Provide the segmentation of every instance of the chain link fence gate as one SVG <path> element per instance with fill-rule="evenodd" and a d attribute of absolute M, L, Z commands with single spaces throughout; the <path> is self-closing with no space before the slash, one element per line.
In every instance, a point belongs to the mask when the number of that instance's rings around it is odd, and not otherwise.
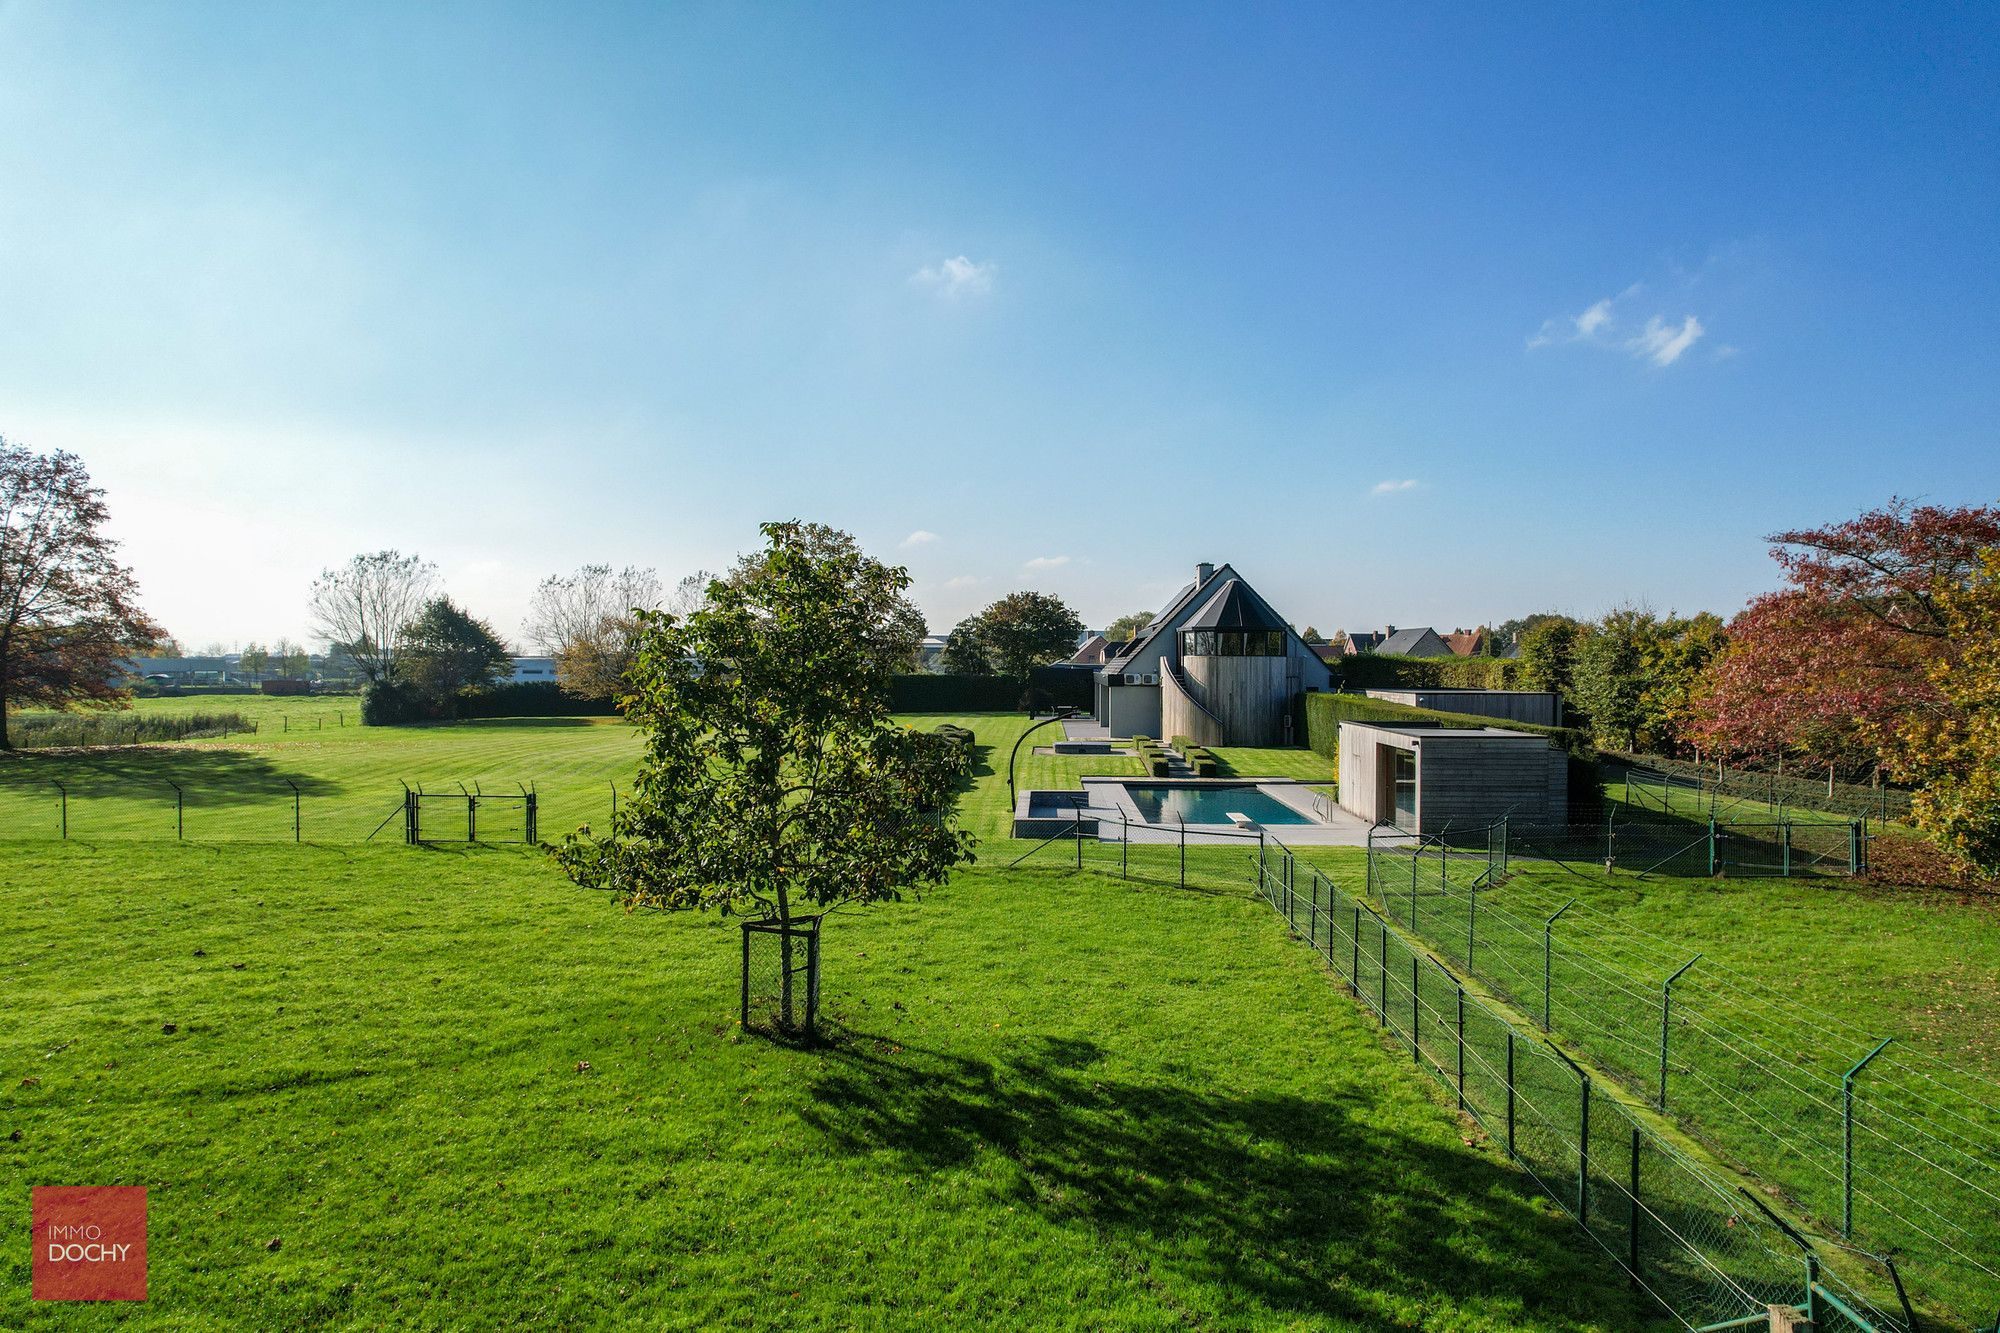
<path fill-rule="evenodd" d="M 534 843 L 538 841 L 538 796 L 528 788 L 516 793 L 484 793 L 480 791 L 428 792 L 420 788 L 405 790 L 403 807 L 405 842 L 411 845 L 454 842 L 477 843 Z"/>

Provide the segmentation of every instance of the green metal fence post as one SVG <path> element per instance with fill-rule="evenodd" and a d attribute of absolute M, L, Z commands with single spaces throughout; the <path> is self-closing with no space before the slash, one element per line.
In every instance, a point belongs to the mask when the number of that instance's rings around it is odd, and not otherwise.
<path fill-rule="evenodd" d="M 1853 1218 L 1853 1088 L 1855 1078 L 1894 1038 L 1881 1041 L 1843 1076 L 1842 1084 L 1843 1118 L 1843 1165 L 1842 1174 L 1843 1192 L 1842 1239 L 1851 1239 Z"/>
<path fill-rule="evenodd" d="M 1388 941 L 1386 922 L 1381 922 L 1380 955 L 1379 965 L 1380 979 L 1380 1001 L 1378 1009 L 1385 1027 L 1392 1027 L 1386 1007 L 1387 993 L 1387 945 Z"/>
<path fill-rule="evenodd" d="M 51 780 L 53 784 L 58 787 L 60 795 L 60 822 L 62 839 L 67 841 L 67 793 L 66 786 L 59 781 Z"/>
<path fill-rule="evenodd" d="M 1865 848 L 1866 842 L 1865 821 L 1849 821 L 1848 835 L 1849 875 L 1858 875 L 1865 867 Z"/>
<path fill-rule="evenodd" d="M 1669 1046 L 1671 994 L 1672 985 L 1704 955 L 1698 954 L 1665 980 L 1662 987 L 1658 1098 L 1658 1109 L 1665 1111 L 1667 1102 L 1668 1056 Z"/>
<path fill-rule="evenodd" d="M 1075 818 L 1073 826 L 1075 831 L 1075 869 L 1079 871 L 1082 869 L 1083 852 L 1083 841 L 1081 811 L 1079 810 Z"/>
<path fill-rule="evenodd" d="M 1552 926 L 1576 901 L 1573 897 L 1545 921 L 1544 932 L 1544 972 L 1542 1022 L 1545 1032 L 1551 1029 Z"/>
<path fill-rule="evenodd" d="M 1352 955 L 1350 977 L 1350 987 L 1355 998 L 1359 999 L 1359 930 L 1361 922 L 1361 910 L 1358 904 L 1353 908 Z"/>
<path fill-rule="evenodd" d="M 1588 1074 L 1581 1075 L 1580 1090 L 1579 1163 L 1578 1174 L 1578 1204 L 1577 1213 L 1579 1224 L 1587 1229 L 1588 1197 L 1590 1098 L 1591 1082 Z"/>
<path fill-rule="evenodd" d="M 172 786 L 176 792 L 176 832 L 177 840 L 184 840 L 184 793 L 181 787 L 169 780 L 168 785 Z"/>
<path fill-rule="evenodd" d="M 1779 825 L 1781 858 L 1781 876 L 1789 878 L 1791 867 L 1791 825 L 1789 821 L 1781 820 Z"/>
<path fill-rule="evenodd" d="M 1413 1063 L 1421 1064 L 1420 1031 L 1420 959 L 1413 953 L 1411 958 L 1412 1020 L 1410 1034 L 1413 1056 Z"/>
<path fill-rule="evenodd" d="M 1120 827 L 1121 865 L 1120 869 L 1121 879 L 1128 879 L 1130 833 L 1129 826 L 1121 815 Z"/>
<path fill-rule="evenodd" d="M 1184 816 L 1180 820 L 1180 845 L 1179 888 L 1186 889 L 1186 855 L 1187 841 L 1186 822 Z M 1260 850 L 1263 844 L 1263 839 L 1260 831 Z"/>
<path fill-rule="evenodd" d="M 1634 1283 L 1638 1282 L 1640 1224 L 1641 1220 L 1640 1187 L 1641 1136 L 1640 1128 L 1635 1124 L 1631 1130 L 1631 1156 L 1628 1188 L 1629 1202 L 1628 1229 L 1628 1267 Z"/>
<path fill-rule="evenodd" d="M 1712 812 L 1709 820 L 1707 845 L 1708 855 L 1708 873 L 1711 878 L 1717 873 L 1717 826 Z"/>
<path fill-rule="evenodd" d="M 1457 1088 L 1458 1108 L 1461 1112 L 1466 1109 L 1465 1086 L 1465 992 L 1461 985 L 1457 990 L 1457 1033 Z"/>
<path fill-rule="evenodd" d="M 294 795 L 294 840 L 296 844 L 301 841 L 301 796 L 300 789 L 295 782 L 287 778 L 287 784 L 292 788 Z"/>
<path fill-rule="evenodd" d="M 1467 896 L 1468 910 L 1466 966 L 1469 972 L 1474 967 L 1476 932 L 1477 885 L 1468 886 Z"/>
<path fill-rule="evenodd" d="M 1417 904 L 1418 880 L 1420 864 L 1420 846 L 1412 849 L 1411 858 L 1410 893 L 1410 924 L 1413 932 L 1418 931 Z"/>
<path fill-rule="evenodd" d="M 1510 1024 L 1506 1036 L 1506 1117 L 1507 1149 L 1510 1158 L 1516 1157 L 1516 1104 L 1515 1081 L 1515 1036 Z"/>

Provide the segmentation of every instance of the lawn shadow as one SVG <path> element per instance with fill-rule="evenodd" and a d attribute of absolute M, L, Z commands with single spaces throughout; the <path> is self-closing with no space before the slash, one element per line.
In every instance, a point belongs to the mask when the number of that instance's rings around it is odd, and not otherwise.
<path fill-rule="evenodd" d="M 1559 1328 L 1601 1321 L 1638 1328 L 1647 1318 L 1575 1250 L 1566 1223 L 1534 1208 L 1517 1176 L 1483 1156 L 1414 1139 L 1389 1125 L 1378 1100 L 1351 1089 L 1311 1096 L 1235 1092 L 1109 1074 L 1093 1041 L 1049 1038 L 1000 1065 L 848 1031 L 829 1046 L 804 1121 L 845 1152 L 895 1155 L 902 1170 L 951 1170 L 996 1152 L 1014 1163 L 1011 1201 L 1055 1219 L 1082 1222 L 1143 1245 L 1149 1258 L 1217 1290 L 1222 1306 L 1380 1324 L 1384 1311 L 1353 1294 L 1373 1290 L 1404 1310 L 1429 1302 L 1519 1304 Z M 1599 1297 L 1595 1308 L 1565 1297 L 1581 1287 Z"/>
<path fill-rule="evenodd" d="M 162 744 L 59 751 L 19 751 L 0 756 L 0 791 L 49 793 L 55 781 L 65 785 L 72 797 L 126 799 L 171 807 L 177 801 L 173 783 L 183 788 L 189 806 L 226 806 L 292 798 L 294 783 L 302 797 L 324 797 L 344 793 L 348 784 L 273 763 L 264 753 L 220 747 Z"/>

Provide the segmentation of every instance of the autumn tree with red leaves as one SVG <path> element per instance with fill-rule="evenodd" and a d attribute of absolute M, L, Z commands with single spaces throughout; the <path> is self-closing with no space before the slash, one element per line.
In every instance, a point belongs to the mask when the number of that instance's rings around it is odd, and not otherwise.
<path fill-rule="evenodd" d="M 1940 600 L 1975 577 L 1986 550 L 2000 544 L 2000 508 L 1919 506 L 1894 498 L 1886 506 L 1839 524 L 1777 533 L 1769 539 L 1788 586 L 1756 598 L 1729 626 L 1729 646 L 1711 665 L 1693 703 L 1692 735 L 1710 751 L 1769 759 L 1787 756 L 1860 774 L 1875 764 L 1906 719 L 1941 702 L 1930 667 L 1953 652 L 1952 623 Z"/>
<path fill-rule="evenodd" d="M 121 676 L 120 660 L 163 634 L 136 606 L 136 583 L 130 571 L 114 559 L 115 543 L 101 532 L 109 512 L 79 457 L 63 451 L 41 456 L 0 439 L 0 749 L 10 749 L 6 710 L 16 706 L 114 706 L 130 696 L 113 682 Z"/>

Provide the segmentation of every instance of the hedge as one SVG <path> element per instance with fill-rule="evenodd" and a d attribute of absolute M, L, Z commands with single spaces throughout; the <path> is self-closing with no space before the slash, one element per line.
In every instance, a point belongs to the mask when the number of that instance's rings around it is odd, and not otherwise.
<path fill-rule="evenodd" d="M 1352 693 L 1310 693 L 1305 696 L 1307 745 L 1316 752 L 1338 762 L 1338 724 L 1343 721 L 1413 724 L 1466 729 L 1492 727 L 1545 735 L 1558 747 L 1577 759 L 1593 761 L 1597 754 L 1589 732 L 1578 728 L 1546 726 L 1411 706 Z"/>
<path fill-rule="evenodd" d="M 546 716 L 615 716 L 619 712 L 612 699 L 584 698 L 568 694 L 554 681 L 504 683 L 461 692 L 454 714 L 460 718 L 537 717 Z"/>
<path fill-rule="evenodd" d="M 892 680 L 891 709 L 900 713 L 1022 712 L 1033 691 L 1042 709 L 1065 706 L 1088 710 L 1094 706 L 1094 673 L 1072 668 L 1046 667 L 1033 670 L 1027 677 L 966 675 L 928 673 L 897 675 Z"/>
<path fill-rule="evenodd" d="M 1373 688 L 1434 688 L 1507 689 L 1518 687 L 1519 661 L 1493 658 L 1425 657 L 1373 654 L 1361 654 L 1334 659 L 1329 665 L 1337 689 L 1355 691 Z"/>

